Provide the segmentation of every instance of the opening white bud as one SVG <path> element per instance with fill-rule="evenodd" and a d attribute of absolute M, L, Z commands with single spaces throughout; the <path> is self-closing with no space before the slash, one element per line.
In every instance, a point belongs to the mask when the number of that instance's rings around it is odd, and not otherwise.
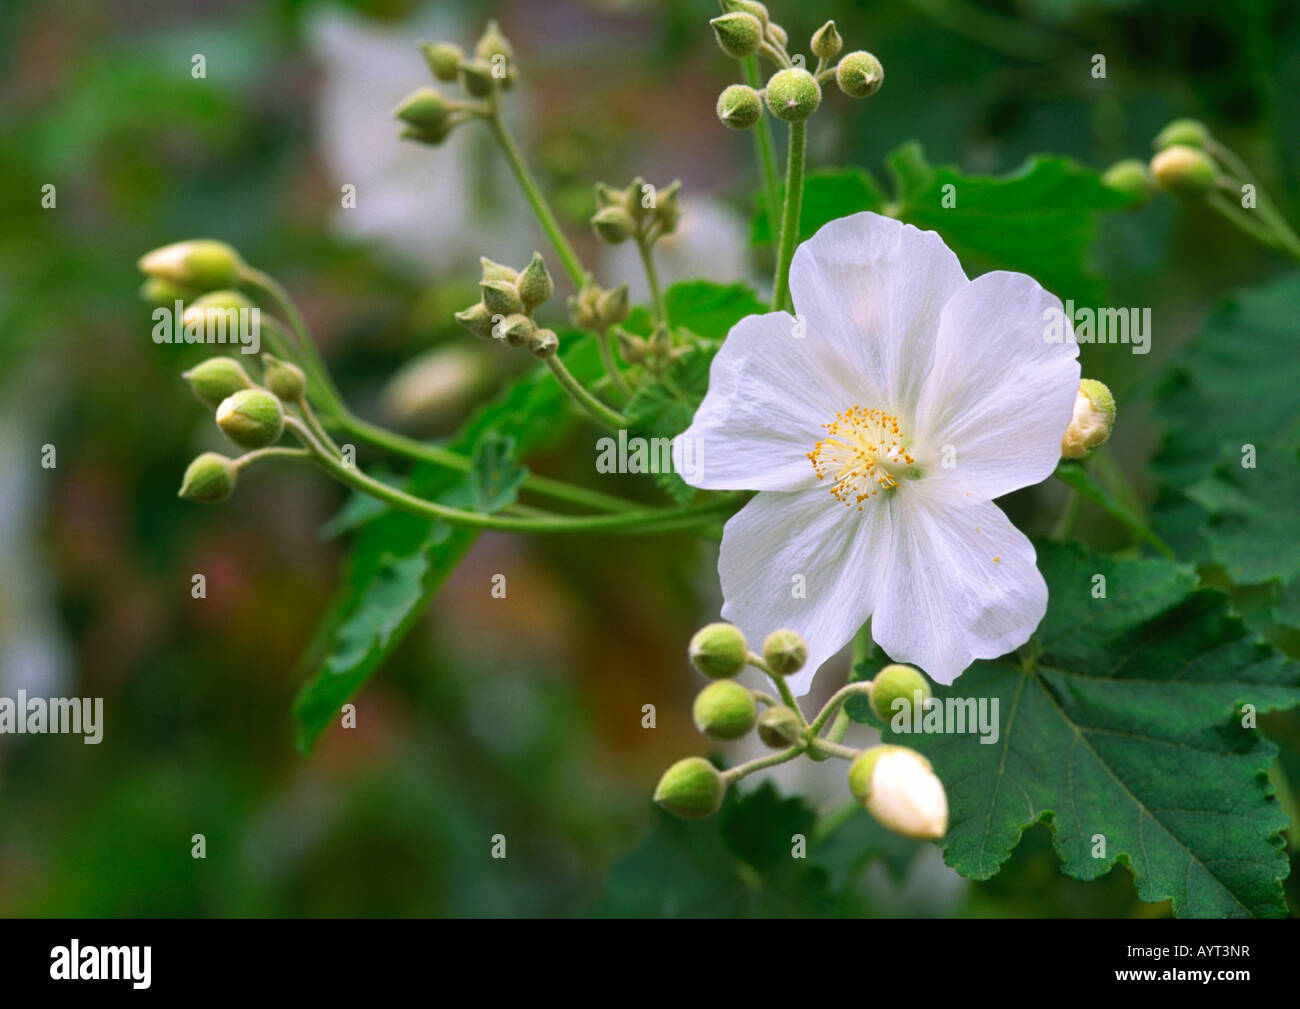
<path fill-rule="evenodd" d="M 1097 380 L 1083 379 L 1077 394 L 1071 421 L 1062 440 L 1062 457 L 1072 459 L 1081 458 L 1107 440 L 1113 428 L 1116 412 L 1114 398 L 1107 386 Z"/>
<path fill-rule="evenodd" d="M 918 753 L 904 747 L 885 745 L 866 750 L 850 765 L 849 786 L 854 795 L 881 825 L 898 834 L 919 839 L 938 839 L 947 832 L 948 806 L 945 790 L 926 759 Z"/>

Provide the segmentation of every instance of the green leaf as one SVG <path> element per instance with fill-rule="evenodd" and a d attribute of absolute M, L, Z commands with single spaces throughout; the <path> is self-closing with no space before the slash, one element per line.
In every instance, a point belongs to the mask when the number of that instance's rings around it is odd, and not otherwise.
<path fill-rule="evenodd" d="M 475 444 L 470 475 L 474 509 L 490 514 L 497 512 L 514 502 L 519 488 L 529 473 L 527 468 L 520 464 L 515 455 L 515 438 L 495 431 L 487 431 Z"/>
<path fill-rule="evenodd" d="M 1039 562 L 1051 590 L 1048 613 L 1023 657 L 976 663 L 951 686 L 935 689 L 936 698 L 997 698 L 1000 738 L 986 745 L 978 735 L 885 733 L 887 738 L 926 753 L 949 792 L 951 826 L 944 843 L 947 864 L 972 879 L 986 880 L 998 872 L 1029 825 L 1047 820 L 1066 875 L 1095 880 L 1120 862 L 1132 870 L 1139 898 L 1150 903 L 1171 899 L 1176 916 L 1276 916 L 1286 914 L 1281 882 L 1289 870 L 1280 833 L 1287 823 L 1265 775 L 1277 748 L 1243 725 L 1238 706 L 1251 703 L 1259 713 L 1300 703 L 1300 665 L 1249 634 L 1220 591 L 1197 588 L 1192 568 L 1163 560 L 1123 559 L 1092 553 L 1079 545 L 1039 544 Z"/>
<path fill-rule="evenodd" d="M 710 346 L 699 346 L 690 350 L 672 365 L 661 378 L 650 381 L 639 389 L 624 411 L 633 430 L 638 436 L 655 439 L 671 439 L 688 427 L 707 390 L 710 364 L 716 350 Z M 670 471 L 654 473 L 654 480 L 680 504 L 689 503 L 695 494 L 695 488 L 684 482 L 679 474 Z M 652 453 L 656 459 L 660 453 Z"/>
<path fill-rule="evenodd" d="M 859 169 L 808 173 L 801 210 L 800 241 L 806 240 L 827 222 L 861 211 L 876 211 L 940 234 L 972 276 L 995 268 L 1027 273 L 1063 299 L 1073 299 L 1085 305 L 1100 304 L 1100 286 L 1089 261 L 1097 213 L 1123 208 L 1133 201 L 1105 186 L 1096 172 L 1064 157 L 1036 156 L 1008 176 L 967 175 L 952 167 L 932 167 L 919 144 L 913 142 L 895 149 L 885 161 L 896 194 L 890 202 L 873 176 Z M 771 231 L 761 210 L 753 228 L 755 241 L 770 241 Z"/>
<path fill-rule="evenodd" d="M 1064 483 L 1075 490 L 1100 507 L 1123 525 L 1138 539 L 1148 543 L 1167 557 L 1173 559 L 1175 555 L 1169 546 L 1159 539 L 1132 510 L 1092 478 L 1085 467 L 1076 462 L 1064 460 L 1058 466 L 1055 475 Z"/>
<path fill-rule="evenodd" d="M 339 715 L 340 706 L 354 696 L 405 637 L 477 537 L 475 533 L 390 510 L 365 522 L 349 558 L 339 602 L 326 614 L 315 636 L 317 644 L 305 658 L 316 674 L 305 683 L 294 703 L 295 737 L 299 751 L 306 752 Z M 467 475 L 426 464 L 415 467 L 406 488 L 419 496 L 464 508 L 503 499 L 517 488 L 505 459 L 540 450 L 561 440 L 571 428 L 573 416 L 567 396 L 545 367 L 540 366 L 471 418 L 450 444 L 459 452 L 477 454 L 475 468 Z M 603 372 L 593 340 L 578 333 L 561 336 L 564 362 L 580 381 L 590 382 Z M 514 453 L 501 454 L 501 439 L 514 440 Z M 497 476 L 487 480 L 489 457 L 498 465 Z"/>
<path fill-rule="evenodd" d="M 674 329 L 681 330 L 708 341 L 721 341 L 735 324 L 748 315 L 766 313 L 769 307 L 761 302 L 751 287 L 742 283 L 722 285 L 706 281 L 685 281 L 669 286 L 664 295 L 668 316 Z M 623 325 L 628 332 L 647 337 L 653 329 L 653 318 L 648 308 L 637 306 Z"/>
<path fill-rule="evenodd" d="M 1300 626 L 1293 602 L 1300 590 L 1288 587 L 1289 563 L 1297 551 L 1278 548 L 1296 542 L 1277 521 L 1295 512 L 1294 463 L 1300 443 L 1300 397 L 1296 396 L 1294 369 L 1279 364 L 1300 360 L 1300 272 L 1290 272 L 1265 285 L 1236 292 L 1215 307 L 1196 338 L 1177 354 L 1156 390 L 1154 414 L 1166 431 L 1152 465 L 1160 483 L 1152 517 L 1156 530 L 1184 558 L 1221 563 L 1234 581 L 1252 583 L 1274 577 L 1284 579 L 1276 603 L 1279 620 Z M 1242 470 L 1245 446 L 1253 446 L 1260 469 Z M 1273 557 L 1269 559 L 1269 540 L 1281 531 L 1292 539 L 1272 539 Z M 1274 472 L 1277 483 L 1259 477 Z M 1262 502 L 1273 501 L 1274 514 Z M 1255 495 L 1256 505 L 1244 498 Z"/>

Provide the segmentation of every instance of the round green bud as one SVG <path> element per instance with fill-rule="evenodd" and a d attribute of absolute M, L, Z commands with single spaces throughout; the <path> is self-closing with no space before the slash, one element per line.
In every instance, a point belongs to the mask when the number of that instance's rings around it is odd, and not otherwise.
<path fill-rule="evenodd" d="M 544 359 L 554 356 L 558 351 L 559 342 L 557 334 L 550 329 L 538 328 L 533 334 L 529 341 L 528 347 L 533 356 Z"/>
<path fill-rule="evenodd" d="M 534 252 L 532 259 L 520 275 L 517 282 L 518 291 L 526 313 L 530 313 L 550 298 L 554 291 L 553 280 L 540 253 Z"/>
<path fill-rule="evenodd" d="M 763 26 L 759 19 L 748 12 L 732 12 L 709 20 L 720 48 L 729 56 L 736 59 L 742 59 L 758 51 L 763 35 Z"/>
<path fill-rule="evenodd" d="M 516 283 L 501 281 L 489 281 L 480 283 L 482 302 L 490 316 L 500 315 L 505 316 L 523 312 L 524 304 Z"/>
<path fill-rule="evenodd" d="M 761 741 L 767 746 L 774 749 L 784 749 L 799 742 L 802 737 L 802 727 L 797 714 L 792 708 L 784 705 L 777 705 L 766 709 L 758 718 L 757 733 Z"/>
<path fill-rule="evenodd" d="M 1209 131 L 1203 123 L 1194 119 L 1185 118 L 1172 121 L 1159 132 L 1152 143 L 1155 150 L 1161 150 L 1174 145 L 1203 148 L 1210 137 Z"/>
<path fill-rule="evenodd" d="M 766 99 L 768 107 L 774 116 L 786 122 L 802 122 L 814 113 L 821 102 L 821 90 L 814 76 L 803 68 L 787 68 L 773 75 L 766 86 Z"/>
<path fill-rule="evenodd" d="M 529 317 L 523 314 L 511 314 L 499 323 L 495 330 L 494 335 L 503 340 L 511 347 L 522 347 L 529 344 L 536 333 L 536 326 Z"/>
<path fill-rule="evenodd" d="M 445 98 L 437 89 L 426 86 L 411 92 L 395 107 L 394 116 L 418 130 L 436 132 L 444 127 L 451 112 L 451 107 Z"/>
<path fill-rule="evenodd" d="M 725 796 L 727 785 L 720 772 L 704 758 L 690 757 L 677 762 L 667 769 L 661 778 L 653 796 L 654 802 L 666 811 L 682 819 L 693 820 L 707 818 L 719 809 Z"/>
<path fill-rule="evenodd" d="M 1213 161 L 1200 149 L 1184 145 L 1173 145 L 1162 150 L 1151 160 L 1151 174 L 1159 186 L 1179 197 L 1192 198 L 1204 196 L 1214 188 L 1216 169 Z"/>
<path fill-rule="evenodd" d="M 1141 205 L 1149 201 L 1154 192 L 1154 185 L 1149 174 L 1146 163 L 1137 159 L 1125 159 L 1114 164 L 1102 174 L 1102 182 L 1108 187 L 1117 192 L 1133 197 Z"/>
<path fill-rule="evenodd" d="M 725 88 L 718 98 L 716 109 L 719 120 L 727 127 L 736 130 L 752 128 L 762 116 L 762 100 L 758 91 L 751 87 L 739 83 Z"/>
<path fill-rule="evenodd" d="M 148 277 L 140 287 L 138 293 L 142 300 L 157 307 L 173 308 L 176 302 L 186 303 L 196 295 L 194 290 L 157 277 Z"/>
<path fill-rule="evenodd" d="M 163 280 L 201 292 L 230 287 L 237 283 L 246 268 L 238 254 L 231 246 L 218 241 L 201 239 L 184 241 L 159 248 L 144 255 L 139 261 L 139 268 L 146 276 Z"/>
<path fill-rule="evenodd" d="M 836 81 L 842 92 L 851 97 L 858 98 L 868 98 L 880 89 L 884 75 L 883 66 L 873 54 L 863 51 L 857 51 L 848 54 L 839 61 L 836 70 Z"/>
<path fill-rule="evenodd" d="M 870 701 L 873 711 L 887 725 L 901 710 L 910 721 L 913 707 L 919 697 L 922 710 L 932 695 L 930 686 L 924 675 L 909 665 L 891 664 L 880 670 L 873 680 Z M 900 699 L 906 702 L 906 707 L 894 705 Z"/>
<path fill-rule="evenodd" d="M 183 372 L 182 377 L 202 404 L 214 410 L 227 398 L 240 390 L 252 388 L 254 384 L 238 360 L 228 357 L 215 357 L 204 361 L 190 370 Z"/>
<path fill-rule="evenodd" d="M 474 97 L 481 98 L 489 96 L 493 93 L 495 82 L 490 64 L 482 59 L 475 58 L 463 61 L 460 67 L 460 78 L 462 85 L 467 93 Z"/>
<path fill-rule="evenodd" d="M 783 27 L 776 23 L 770 21 L 764 28 L 769 39 L 784 48 L 788 43 L 788 34 Z"/>
<path fill-rule="evenodd" d="M 763 658 L 773 673 L 782 677 L 792 674 L 802 668 L 807 658 L 807 648 L 805 640 L 795 631 L 787 629 L 780 629 L 770 633 L 765 639 L 763 647 Z"/>
<path fill-rule="evenodd" d="M 1107 440 L 1113 428 L 1116 414 L 1115 400 L 1108 387 L 1099 381 L 1091 379 L 1082 379 L 1077 393 L 1071 420 L 1062 441 L 1062 457 L 1067 458 L 1082 458 Z"/>
<path fill-rule="evenodd" d="M 200 455 L 191 462 L 185 471 L 178 497 L 188 500 L 206 503 L 218 503 L 230 497 L 236 486 L 238 470 L 233 460 L 217 453 L 208 452 Z"/>
<path fill-rule="evenodd" d="M 454 127 L 457 123 L 449 117 L 438 127 L 418 127 L 407 125 L 399 133 L 399 139 L 410 140 L 430 146 L 438 146 L 447 138 Z"/>
<path fill-rule="evenodd" d="M 740 629 L 731 624 L 719 622 L 710 624 L 696 632 L 689 643 L 688 654 L 691 664 L 705 676 L 716 679 L 733 677 L 744 669 L 748 660 L 748 643 Z"/>
<path fill-rule="evenodd" d="M 304 371 L 295 364 L 277 358 L 269 354 L 263 354 L 263 385 L 282 401 L 296 403 L 304 396 L 306 388 L 306 379 Z"/>
<path fill-rule="evenodd" d="M 627 240 L 634 231 L 635 226 L 630 214 L 623 207 L 611 205 L 598 210 L 589 221 L 598 239 L 608 244 L 619 244 Z"/>
<path fill-rule="evenodd" d="M 250 449 L 262 448 L 272 444 L 281 437 L 286 422 L 281 400 L 262 388 L 240 390 L 223 400 L 216 410 L 216 419 L 223 432 L 239 446 Z"/>
<path fill-rule="evenodd" d="M 455 82 L 465 54 L 459 46 L 446 42 L 420 44 L 420 49 L 434 77 L 440 81 L 447 82 Z"/>
<path fill-rule="evenodd" d="M 758 717 L 757 704 L 752 691 L 733 680 L 725 679 L 708 684 L 697 696 L 693 706 L 693 717 L 697 730 L 713 739 L 725 741 L 738 739 L 754 728 Z"/>
<path fill-rule="evenodd" d="M 843 41 L 835 25 L 834 20 L 830 20 L 814 33 L 811 39 L 810 46 L 813 53 L 820 59 L 828 61 L 835 58 L 842 49 Z"/>
<path fill-rule="evenodd" d="M 492 315 L 481 301 L 460 312 L 455 313 L 453 318 L 473 334 L 482 339 L 491 339 L 493 335 L 493 326 Z"/>
<path fill-rule="evenodd" d="M 241 322 L 247 320 L 251 326 L 255 307 L 250 300 L 238 291 L 228 290 L 217 290 L 199 296 L 187 305 L 182 315 L 182 325 L 188 329 L 197 329 L 208 342 L 236 342 L 241 332 Z"/>
<path fill-rule="evenodd" d="M 518 280 L 519 274 L 516 270 L 506 265 L 494 262 L 486 257 L 480 257 L 480 261 L 482 273 L 481 280 L 485 282 L 496 281 L 506 281 L 513 284 Z"/>

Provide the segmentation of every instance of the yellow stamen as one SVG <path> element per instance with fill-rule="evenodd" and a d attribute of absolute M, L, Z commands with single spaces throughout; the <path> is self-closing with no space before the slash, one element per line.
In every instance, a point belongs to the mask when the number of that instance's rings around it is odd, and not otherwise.
<path fill-rule="evenodd" d="M 896 416 L 855 405 L 836 415 L 835 421 L 822 425 L 828 433 L 807 454 L 819 479 L 832 478 L 830 489 L 833 498 L 850 507 L 856 505 L 862 511 L 862 504 L 882 488 L 891 489 L 899 485 L 893 469 L 914 464 L 914 458 L 906 451 L 905 440 Z"/>

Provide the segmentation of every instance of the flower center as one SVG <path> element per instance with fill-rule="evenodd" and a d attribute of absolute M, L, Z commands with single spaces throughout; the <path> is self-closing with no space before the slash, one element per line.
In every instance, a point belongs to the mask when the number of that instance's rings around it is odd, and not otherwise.
<path fill-rule="evenodd" d="M 860 511 L 863 503 L 882 489 L 896 489 L 903 471 L 915 462 L 907 450 L 905 437 L 895 416 L 878 410 L 855 405 L 837 414 L 835 421 L 822 425 L 828 433 L 807 453 L 819 480 L 831 479 L 830 491 L 834 498 L 847 506 L 857 505 Z"/>

